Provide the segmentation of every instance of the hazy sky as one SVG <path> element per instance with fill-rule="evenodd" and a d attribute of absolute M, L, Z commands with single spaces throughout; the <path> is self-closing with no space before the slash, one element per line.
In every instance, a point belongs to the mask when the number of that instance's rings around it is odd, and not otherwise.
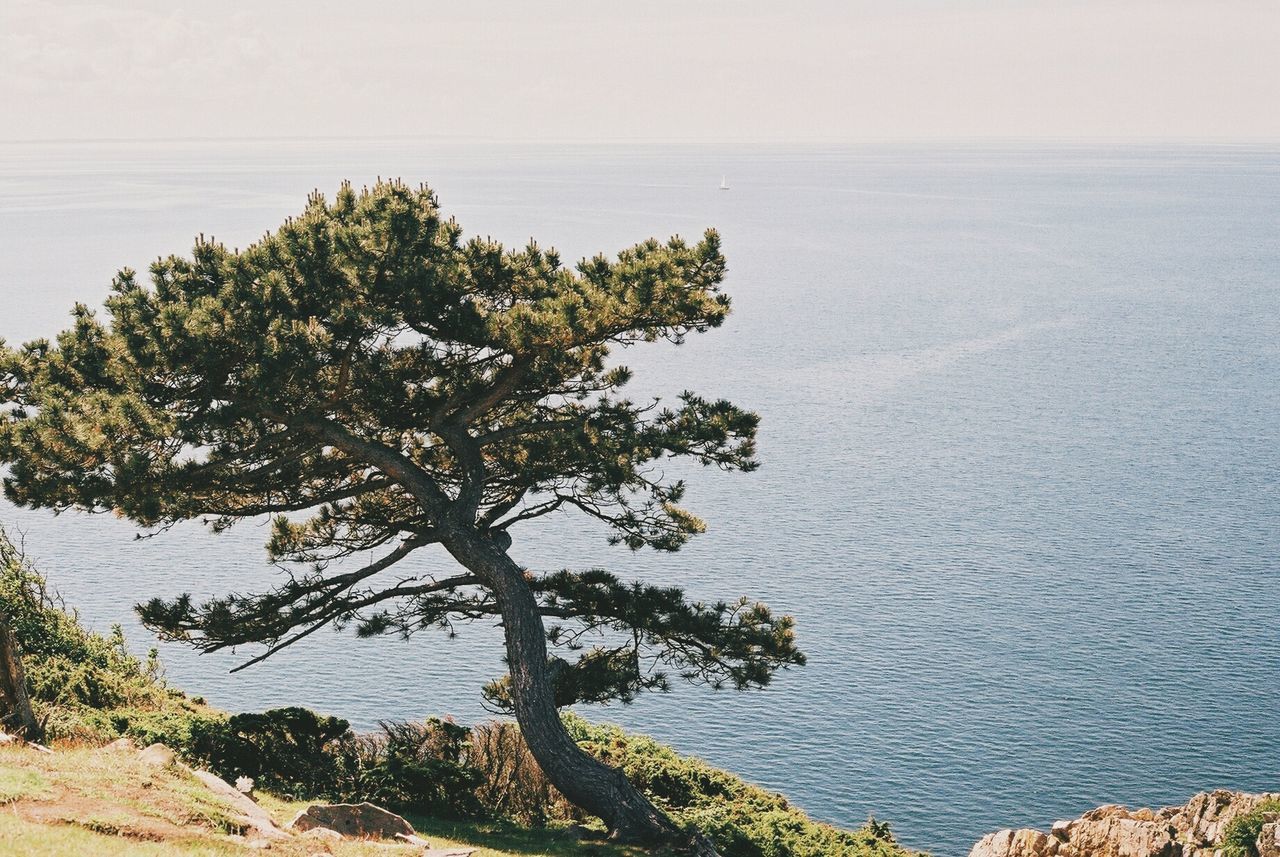
<path fill-rule="evenodd" d="M 428 135 L 538 139 L 818 140 L 958 136 L 1280 138 L 1280 0 L 860 0 L 821 2 L 532 0 L 348 2 L 274 0 L 160 0 L 68 2 L 0 0 L 0 138 Z"/>

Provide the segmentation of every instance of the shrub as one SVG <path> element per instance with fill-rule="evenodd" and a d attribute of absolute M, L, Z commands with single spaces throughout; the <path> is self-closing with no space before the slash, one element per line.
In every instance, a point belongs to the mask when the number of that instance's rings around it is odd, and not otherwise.
<path fill-rule="evenodd" d="M 320 715 L 302 707 L 287 707 L 259 713 L 240 713 L 223 720 L 200 725 L 181 745 L 188 755 L 201 761 L 225 779 L 233 780 L 241 776 L 251 776 L 261 788 L 286 796 L 304 798 L 331 793 L 338 777 L 337 761 L 329 746 L 350 733 L 348 722 L 339 718 Z"/>
<path fill-rule="evenodd" d="M 367 800 L 396 809 L 443 817 L 471 817 L 483 815 L 484 811 L 475 793 L 481 779 L 477 771 L 464 762 L 470 730 L 452 722 L 433 718 L 423 723 L 380 723 L 380 732 L 367 735 L 348 735 L 336 743 L 333 749 L 339 774 L 334 796 L 344 800 Z"/>
<path fill-rule="evenodd" d="M 1221 852 L 1224 857 L 1258 857 L 1257 841 L 1267 813 L 1280 813 L 1280 798 L 1262 801 L 1253 811 L 1236 817 L 1228 824 L 1223 833 Z"/>
<path fill-rule="evenodd" d="M 508 722 L 492 721 L 472 727 L 466 763 L 477 772 L 478 783 L 475 792 L 478 800 L 489 813 L 528 825 L 544 824 L 550 819 L 581 820 L 580 813 L 550 783 L 533 757 L 517 726 Z"/>
<path fill-rule="evenodd" d="M 566 714 L 565 723 L 579 744 L 602 760 L 620 768 L 650 798 L 669 811 L 678 822 L 705 831 L 725 857 L 889 857 L 908 853 L 894 842 L 887 825 L 873 820 L 858 831 L 847 831 L 811 820 L 803 811 L 791 806 L 783 796 L 766 791 L 694 758 L 680 756 L 673 749 L 645 736 L 627 734 L 617 726 L 592 724 L 576 716 Z"/>
<path fill-rule="evenodd" d="M 434 816 L 469 817 L 483 813 L 474 793 L 480 776 L 462 762 L 470 730 L 450 722 L 434 719 L 421 723 L 383 723 L 375 734 L 354 734 L 345 720 L 319 714 L 298 706 L 257 713 L 245 713 L 195 726 L 188 741 L 177 744 L 187 754 L 229 781 L 242 776 L 252 777 L 260 788 L 286 797 L 360 802 L 368 801 L 400 811 L 410 811 Z"/>
<path fill-rule="evenodd" d="M 184 731 L 183 719 L 200 713 L 202 709 L 166 687 L 155 649 L 144 661 L 128 652 L 122 630 L 116 625 L 106 636 L 84 629 L 74 611 L 66 609 L 46 581 L 0 527 L 0 610 L 5 614 L 21 648 L 29 695 L 38 718 L 44 723 L 47 736 L 52 739 L 108 740 L 130 732 L 132 724 L 152 718 L 169 721 L 163 732 Z"/>

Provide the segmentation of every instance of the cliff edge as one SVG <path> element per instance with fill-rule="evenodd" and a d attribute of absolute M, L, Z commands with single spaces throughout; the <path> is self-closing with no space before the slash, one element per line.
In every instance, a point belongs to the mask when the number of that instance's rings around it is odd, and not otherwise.
<path fill-rule="evenodd" d="M 987 835 L 974 846 L 968 857 L 1225 857 L 1236 856 L 1280 857 L 1280 793 L 1251 794 L 1221 790 L 1197 794 L 1184 805 L 1154 810 L 1146 808 L 1132 810 L 1118 805 L 1104 805 L 1073 820 L 1056 822 L 1048 833 L 1030 829 L 1002 830 Z"/>

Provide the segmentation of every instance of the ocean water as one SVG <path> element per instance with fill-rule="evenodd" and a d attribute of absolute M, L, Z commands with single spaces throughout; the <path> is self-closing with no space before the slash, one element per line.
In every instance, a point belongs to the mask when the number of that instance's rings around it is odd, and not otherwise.
<path fill-rule="evenodd" d="M 515 555 L 535 569 L 602 566 L 709 597 L 756 596 L 795 616 L 809 666 L 780 675 L 767 692 L 684 690 L 586 714 L 647 732 L 788 796 L 816 817 L 845 825 L 886 818 L 904 842 L 952 857 L 993 828 L 1048 824 L 1103 802 L 1166 805 L 1205 788 L 1280 789 L 1280 146 L 923 145 L 780 149 L 531 147 L 403 141 L 0 144 L 0 335 L 12 342 L 56 332 L 75 301 L 100 304 L 115 269 L 187 249 L 198 231 L 241 247 L 300 208 L 308 191 L 392 175 L 430 183 L 467 232 L 558 247 L 567 259 L 715 225 L 723 233 L 736 311 L 722 329 L 675 347 L 643 347 L 621 355 L 636 371 L 633 396 L 689 390 L 731 398 L 762 413 L 762 470 L 750 475 L 692 472 L 689 502 L 711 531 L 674 557 L 607 547 L 602 530 L 570 515 L 516 533 Z M 172 645 L 162 649 L 172 683 L 236 711 L 303 703 L 371 727 L 379 718 L 483 717 L 478 686 L 501 671 L 498 631 L 482 623 L 459 635 L 365 641 L 324 633 L 243 674 L 226 672 L 252 651 L 202 656 Z M 1 505 L 0 521 L 25 532 L 28 550 L 95 628 L 121 622 L 137 650 L 152 645 L 129 606 L 152 595 L 215 594 L 267 584 L 263 527 L 251 521 L 220 537 L 190 525 L 144 542 L 111 516 L 54 515 Z"/>

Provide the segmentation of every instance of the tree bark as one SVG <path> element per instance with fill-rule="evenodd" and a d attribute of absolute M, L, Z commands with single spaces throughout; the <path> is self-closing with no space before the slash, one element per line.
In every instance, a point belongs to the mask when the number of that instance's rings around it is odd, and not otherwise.
<path fill-rule="evenodd" d="M 443 541 L 446 548 L 456 560 L 490 584 L 501 610 L 509 666 L 514 713 L 527 745 L 550 782 L 574 804 L 605 821 L 613 838 L 628 843 L 686 845 L 690 853 L 704 857 L 718 857 L 714 847 L 702 835 L 689 836 L 635 787 L 622 772 L 599 761 L 580 748 L 564 726 L 554 703 L 554 689 L 547 661 L 546 634 L 536 599 L 523 571 L 500 546 L 479 534 L 460 534 Z"/>
<path fill-rule="evenodd" d="M 15 732 L 27 740 L 36 741 L 40 739 L 40 726 L 36 719 L 26 690 L 25 677 L 17 641 L 6 615 L 0 612 L 0 720 L 9 731 Z"/>

